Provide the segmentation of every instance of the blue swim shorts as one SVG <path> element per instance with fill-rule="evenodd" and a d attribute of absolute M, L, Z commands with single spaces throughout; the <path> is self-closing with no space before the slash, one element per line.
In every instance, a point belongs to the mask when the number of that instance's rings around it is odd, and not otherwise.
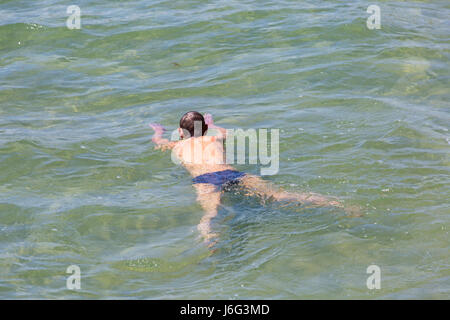
<path fill-rule="evenodd" d="M 210 173 L 203 174 L 193 178 L 193 183 L 196 184 L 203 183 L 207 183 L 215 185 L 216 187 L 220 187 L 230 183 L 234 183 L 238 182 L 238 179 L 246 175 L 245 173 L 233 170 L 228 169 L 228 170 L 219 171 Z"/>

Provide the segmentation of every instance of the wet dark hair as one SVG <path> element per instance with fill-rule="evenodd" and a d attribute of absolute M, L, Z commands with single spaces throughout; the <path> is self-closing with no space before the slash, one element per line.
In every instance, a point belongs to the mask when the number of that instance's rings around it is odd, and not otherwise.
<path fill-rule="evenodd" d="M 202 129 L 201 135 L 203 136 L 208 129 L 208 125 L 206 125 L 204 118 L 199 112 L 194 111 L 190 111 L 190 112 L 185 113 L 180 120 L 180 128 L 189 132 L 190 136 L 190 137 L 199 136 L 199 132 L 194 132 L 195 128 L 195 122 L 198 122 L 198 127 L 201 122 L 201 131 Z M 200 128 L 196 129 L 199 130 Z"/>

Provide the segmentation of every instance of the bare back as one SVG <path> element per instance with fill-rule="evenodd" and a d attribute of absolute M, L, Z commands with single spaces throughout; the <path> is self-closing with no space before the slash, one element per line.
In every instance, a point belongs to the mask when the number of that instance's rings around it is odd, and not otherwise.
<path fill-rule="evenodd" d="M 189 172 L 194 177 L 207 173 L 225 170 L 234 168 L 229 165 L 225 164 L 223 142 L 223 140 L 215 136 L 203 136 L 199 137 L 192 137 L 188 139 L 179 141 L 177 143 L 173 150 L 173 153 L 181 163 Z"/>

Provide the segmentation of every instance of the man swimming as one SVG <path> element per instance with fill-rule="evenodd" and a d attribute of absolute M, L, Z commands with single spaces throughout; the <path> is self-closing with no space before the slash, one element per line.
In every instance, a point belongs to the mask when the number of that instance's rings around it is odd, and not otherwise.
<path fill-rule="evenodd" d="M 252 175 L 237 171 L 231 166 L 225 163 L 223 142 L 227 137 L 226 129 L 216 126 L 210 114 L 203 115 L 193 110 L 183 115 L 180 121 L 178 130 L 180 141 L 172 141 L 162 138 L 165 129 L 160 124 L 149 124 L 155 132 L 151 140 L 156 144 L 156 149 L 166 150 L 171 149 L 175 157 L 187 170 L 193 178 L 193 184 L 197 193 L 197 200 L 205 212 L 198 226 L 199 232 L 206 241 L 218 236 L 211 232 L 211 220 L 217 215 L 221 197 L 225 186 L 232 184 L 238 184 L 244 188 L 248 194 L 257 196 L 263 199 L 272 199 L 278 201 L 293 201 L 314 206 L 332 206 L 343 208 L 341 203 L 318 194 L 310 193 L 293 193 L 284 191 L 258 176 Z M 205 135 L 208 129 L 215 129 L 217 134 L 210 136 Z"/>

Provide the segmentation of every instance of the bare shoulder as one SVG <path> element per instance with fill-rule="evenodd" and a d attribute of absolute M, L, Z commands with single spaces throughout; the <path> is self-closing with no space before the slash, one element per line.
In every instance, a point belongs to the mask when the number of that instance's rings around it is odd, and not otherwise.
<path fill-rule="evenodd" d="M 203 136 L 204 141 L 205 143 L 209 143 L 222 142 L 223 139 L 219 138 L 221 137 L 215 136 Z"/>
<path fill-rule="evenodd" d="M 207 142 L 215 142 L 217 140 L 217 136 L 203 136 L 203 139 Z"/>

